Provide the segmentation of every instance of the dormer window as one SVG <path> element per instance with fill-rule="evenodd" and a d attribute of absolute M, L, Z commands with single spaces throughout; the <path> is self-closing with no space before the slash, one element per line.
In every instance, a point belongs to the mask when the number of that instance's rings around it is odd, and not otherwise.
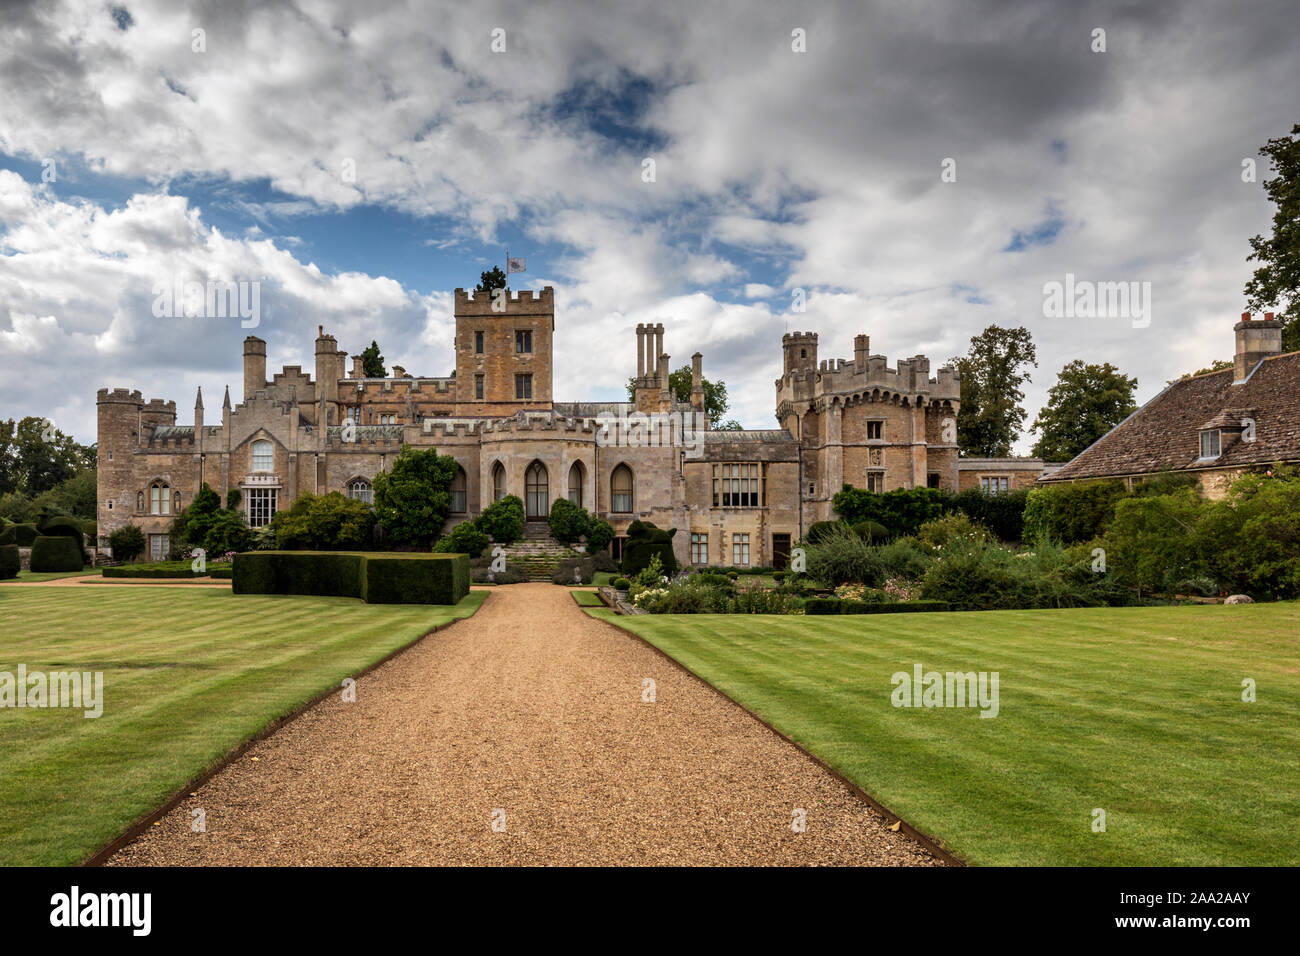
<path fill-rule="evenodd" d="M 1211 459 L 1218 458 L 1221 453 L 1221 432 L 1217 430 L 1202 430 L 1200 434 L 1200 459 Z"/>

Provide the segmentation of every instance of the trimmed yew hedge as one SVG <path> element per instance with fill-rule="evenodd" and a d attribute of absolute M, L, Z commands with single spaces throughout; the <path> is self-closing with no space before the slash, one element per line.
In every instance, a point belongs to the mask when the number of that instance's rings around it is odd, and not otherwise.
<path fill-rule="evenodd" d="M 463 554 L 374 553 L 289 551 L 258 551 L 235 554 L 232 568 L 232 589 L 234 594 L 301 594 L 351 597 L 378 604 L 406 603 L 455 604 L 469 592 L 469 557 Z"/>
<path fill-rule="evenodd" d="M 0 533 L 0 545 L 15 545 L 19 547 L 31 547 L 39 533 L 33 524 L 17 523 L 5 528 Z"/>
<path fill-rule="evenodd" d="M 19 548 L 13 544 L 0 546 L 0 580 L 10 579 L 17 576 L 21 568 Z"/>
<path fill-rule="evenodd" d="M 39 535 L 33 540 L 30 562 L 30 568 L 33 573 L 48 572 L 78 571 L 84 568 L 82 548 L 76 539 L 63 535 Z"/>

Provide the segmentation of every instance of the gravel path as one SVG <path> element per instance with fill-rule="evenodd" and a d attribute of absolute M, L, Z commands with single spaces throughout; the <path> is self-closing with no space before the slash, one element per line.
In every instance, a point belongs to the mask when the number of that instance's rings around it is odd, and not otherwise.
<path fill-rule="evenodd" d="M 768 864 L 935 865 L 936 860 L 797 748 L 644 644 L 580 611 L 566 590 L 549 584 L 520 584 L 495 590 L 476 615 L 432 636 L 356 682 L 356 703 L 332 697 L 252 748 L 109 861 L 109 865 Z M 655 680 L 655 702 L 641 701 L 644 678 Z M 192 832 L 193 809 L 206 814 L 206 832 Z M 806 832 L 791 829 L 796 808 L 806 812 Z M 498 811 L 504 811 L 504 832 L 492 827 Z"/>

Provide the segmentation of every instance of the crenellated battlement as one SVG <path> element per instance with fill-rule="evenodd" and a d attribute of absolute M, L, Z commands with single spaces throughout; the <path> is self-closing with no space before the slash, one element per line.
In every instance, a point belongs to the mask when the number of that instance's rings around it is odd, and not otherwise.
<path fill-rule="evenodd" d="M 538 291 L 530 290 L 508 290 L 502 298 L 506 308 L 502 311 L 493 309 L 494 297 L 489 293 L 473 293 L 461 288 L 454 289 L 454 310 L 457 315 L 503 316 L 509 314 L 545 314 L 554 312 L 554 290 L 552 286 L 547 286 Z"/>
<path fill-rule="evenodd" d="M 776 403 L 778 408 L 793 409 L 801 403 L 814 406 L 829 396 L 863 394 L 870 400 L 873 394 L 918 401 L 935 400 L 957 402 L 960 398 L 960 375 L 954 367 L 942 366 L 934 377 L 930 375 L 930 358 L 920 354 L 897 360 L 895 368 L 889 368 L 887 356 L 870 353 L 870 338 L 863 333 L 854 337 L 854 358 L 815 359 L 816 334 L 797 332 L 783 335 L 786 371 L 776 382 Z"/>
<path fill-rule="evenodd" d="M 97 392 L 97 404 L 121 404 L 140 405 L 144 403 L 142 392 L 138 390 L 129 390 L 125 388 L 100 388 Z"/>

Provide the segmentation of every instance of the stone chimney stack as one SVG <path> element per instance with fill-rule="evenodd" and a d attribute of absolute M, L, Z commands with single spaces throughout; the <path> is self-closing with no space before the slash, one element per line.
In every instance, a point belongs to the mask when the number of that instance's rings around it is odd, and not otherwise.
<path fill-rule="evenodd" d="M 1241 384 L 1252 374 L 1260 361 L 1270 356 L 1282 354 L 1282 324 L 1274 319 L 1274 313 L 1265 313 L 1262 321 L 1252 321 L 1250 312 L 1242 312 L 1241 321 L 1234 326 L 1236 338 L 1236 347 L 1234 359 L 1234 384 Z"/>
<path fill-rule="evenodd" d="M 356 379 L 365 378 L 363 366 L 363 357 L 359 354 L 352 356 L 352 368 L 350 377 Z"/>
<path fill-rule="evenodd" d="M 855 336 L 854 341 L 854 357 L 855 373 L 860 374 L 865 373 L 867 366 L 867 359 L 870 353 L 870 343 L 869 336 L 865 334 L 860 334 Z"/>
<path fill-rule="evenodd" d="M 647 328 L 644 323 L 638 323 L 636 327 L 637 347 L 637 377 L 638 381 L 644 379 L 647 374 L 647 367 L 648 363 L 647 358 L 648 354 L 646 346 Z"/>
<path fill-rule="evenodd" d="M 671 404 L 675 399 L 670 386 L 669 378 L 670 356 L 666 353 L 662 353 L 659 358 L 658 373 L 658 377 L 660 385 L 660 400 Z M 662 331 L 660 331 L 660 339 L 662 339 Z M 662 330 L 662 326 L 658 327 Z"/>
<path fill-rule="evenodd" d="M 698 411 L 703 411 L 705 398 L 703 386 L 702 365 L 702 353 L 697 351 L 692 357 L 692 382 L 690 398 L 692 407 Z"/>
<path fill-rule="evenodd" d="M 244 371 L 243 400 L 246 404 L 250 399 L 254 391 L 265 388 L 266 384 L 266 345 L 265 341 L 255 336 L 247 336 L 244 341 L 243 363 Z"/>

